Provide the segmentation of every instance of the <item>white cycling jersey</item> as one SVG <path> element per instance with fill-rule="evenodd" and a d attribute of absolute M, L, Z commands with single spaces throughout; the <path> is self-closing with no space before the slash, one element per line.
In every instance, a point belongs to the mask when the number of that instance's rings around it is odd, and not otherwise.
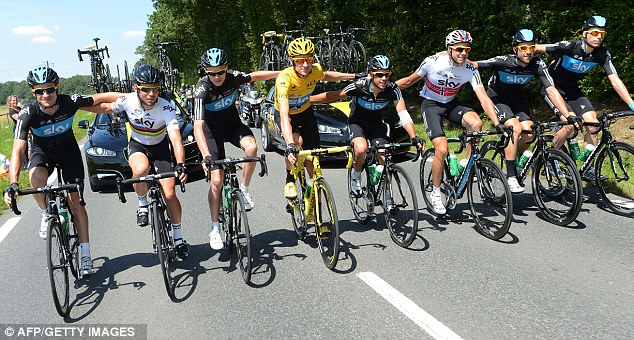
<path fill-rule="evenodd" d="M 442 103 L 447 103 L 454 99 L 463 84 L 469 81 L 474 89 L 483 86 L 478 70 L 473 67 L 470 63 L 466 62 L 460 66 L 456 66 L 450 62 L 448 53 L 443 55 L 436 55 L 425 58 L 417 70 L 417 75 L 424 79 L 425 83 L 423 88 L 420 92 L 420 96 L 424 98 Z"/>
<path fill-rule="evenodd" d="M 125 111 L 131 128 L 131 138 L 144 145 L 155 145 L 161 142 L 165 137 L 166 130 L 180 129 L 175 113 L 176 109 L 166 100 L 159 97 L 157 103 L 151 108 L 147 110 L 142 107 L 139 99 L 135 93 L 128 93 L 118 98 L 111 106 L 113 112 L 120 112 Z"/>

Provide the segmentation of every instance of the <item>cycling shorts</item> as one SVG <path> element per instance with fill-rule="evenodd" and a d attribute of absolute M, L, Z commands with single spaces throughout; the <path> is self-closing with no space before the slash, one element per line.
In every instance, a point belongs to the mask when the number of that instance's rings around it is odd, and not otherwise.
<path fill-rule="evenodd" d="M 475 110 L 463 105 L 455 99 L 447 103 L 442 103 L 428 99 L 424 99 L 421 105 L 421 112 L 428 136 L 432 140 L 435 138 L 445 136 L 444 127 L 443 128 L 444 119 L 447 118 L 450 122 L 462 126 L 462 118 L 465 113 Z"/>
<path fill-rule="evenodd" d="M 154 145 L 145 145 L 138 142 L 133 139 L 129 140 L 128 151 L 129 158 L 136 153 L 141 153 L 146 156 L 151 165 L 152 163 L 156 172 L 156 173 L 171 172 L 173 169 L 170 144 L 166 136 L 162 141 Z"/>
<path fill-rule="evenodd" d="M 292 133 L 298 133 L 302 138 L 302 143 L 301 148 L 305 150 L 320 148 L 320 139 L 317 124 L 312 107 L 309 108 L 297 114 L 289 115 L 292 129 Z M 276 123 L 281 127 L 279 113 L 275 113 L 275 117 Z"/>
<path fill-rule="evenodd" d="M 76 183 L 76 178 L 83 182 L 85 178 L 84 167 L 81 155 L 81 151 L 76 143 L 68 143 L 68 145 L 63 145 L 59 147 L 60 152 L 45 152 L 37 145 L 32 145 L 31 156 L 27 165 L 29 172 L 32 168 L 39 167 L 45 167 L 50 177 L 56 165 L 60 165 L 63 182 L 68 184 L 72 183 Z"/>
<path fill-rule="evenodd" d="M 572 89 L 565 92 L 558 88 L 558 90 L 565 101 L 567 106 L 568 110 L 574 112 L 577 116 L 581 116 L 588 112 L 595 111 L 591 103 L 587 97 L 578 89 Z M 547 93 L 543 87 L 541 93 L 547 103 L 557 116 L 561 116 L 561 112 L 556 108 L 553 102 L 549 99 Z"/>
<path fill-rule="evenodd" d="M 520 96 L 506 96 L 497 94 L 494 90 L 488 89 L 487 94 L 494 104 L 497 110 L 497 115 L 500 123 L 504 124 L 508 119 L 517 118 L 520 122 L 532 120 L 530 115 L 528 106 Z"/>
<path fill-rule="evenodd" d="M 247 126 L 240 122 L 224 124 L 213 124 L 211 127 L 206 121 L 203 125 L 203 129 L 209 152 L 211 155 L 213 160 L 221 160 L 226 158 L 224 143 L 228 142 L 236 147 L 240 148 L 240 141 L 246 137 L 254 137 L 253 133 Z"/>
<path fill-rule="evenodd" d="M 350 136 L 351 140 L 357 137 L 364 137 L 369 140 L 372 145 L 377 141 L 381 144 L 389 143 L 389 139 L 391 131 L 390 126 L 386 123 L 378 125 L 373 125 L 373 127 L 367 128 L 364 129 L 361 125 L 357 124 L 349 124 Z"/>

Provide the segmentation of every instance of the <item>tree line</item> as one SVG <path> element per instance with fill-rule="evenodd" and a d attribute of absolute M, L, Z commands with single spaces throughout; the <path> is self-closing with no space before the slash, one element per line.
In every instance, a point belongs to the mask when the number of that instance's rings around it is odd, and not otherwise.
<path fill-rule="evenodd" d="M 6 105 L 6 100 L 9 95 L 14 95 L 18 97 L 18 102 L 23 104 L 34 99 L 26 80 L 18 82 L 16 81 L 9 81 L 4 83 L 0 83 L 0 107 Z M 94 89 L 88 86 L 91 81 L 91 75 L 76 75 L 68 78 L 60 78 L 60 92 L 65 93 L 72 94 L 76 93 L 86 95 L 91 95 L 95 93 Z"/>

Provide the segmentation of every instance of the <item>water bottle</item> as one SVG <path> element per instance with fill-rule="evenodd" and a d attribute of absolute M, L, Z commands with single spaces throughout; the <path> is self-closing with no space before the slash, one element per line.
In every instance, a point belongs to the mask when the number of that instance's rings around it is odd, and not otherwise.
<path fill-rule="evenodd" d="M 60 220 L 61 227 L 64 234 L 67 235 L 69 234 L 68 227 L 68 212 L 66 208 L 67 207 L 61 206 L 59 209 L 58 213 Z"/>
<path fill-rule="evenodd" d="M 458 168 L 460 173 L 462 173 L 465 168 L 467 167 L 468 161 L 465 157 L 458 162 Z"/>
<path fill-rule="evenodd" d="M 375 164 L 373 164 L 369 166 L 369 170 L 370 184 L 374 185 L 378 182 L 377 169 L 377 165 Z"/>
<path fill-rule="evenodd" d="M 450 156 L 449 154 L 449 165 L 450 175 L 455 177 L 459 175 L 459 172 L 457 159 L 455 155 L 451 154 Z"/>
<path fill-rule="evenodd" d="M 307 181 L 306 183 L 304 195 L 307 200 L 308 198 L 309 200 L 310 196 L 312 185 Z"/>
<path fill-rule="evenodd" d="M 583 161 L 588 158 L 588 157 L 596 148 L 596 146 L 592 144 L 588 143 L 587 143 L 583 152 L 580 156 L 580 160 Z"/>
<path fill-rule="evenodd" d="M 530 150 L 526 150 L 522 155 L 519 160 L 517 166 L 519 168 L 524 168 L 525 165 L 532 155 L 532 153 Z"/>
<path fill-rule="evenodd" d="M 224 187 L 225 206 L 225 208 L 229 209 L 230 196 L 231 188 L 229 184 L 225 184 Z"/>
<path fill-rule="evenodd" d="M 574 139 L 570 141 L 571 155 L 574 161 L 575 160 L 584 160 L 580 158 L 584 156 L 580 153 L 580 149 L 578 143 L 576 139 Z"/>

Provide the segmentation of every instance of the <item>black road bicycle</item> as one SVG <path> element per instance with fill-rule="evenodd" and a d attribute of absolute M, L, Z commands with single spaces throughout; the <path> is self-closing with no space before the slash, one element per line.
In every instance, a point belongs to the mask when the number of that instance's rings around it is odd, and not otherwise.
<path fill-rule="evenodd" d="M 166 89 L 172 92 L 176 92 L 177 88 L 177 82 L 178 70 L 174 68 L 172 63 L 167 53 L 166 47 L 171 46 L 180 47 L 180 44 L 177 42 L 160 42 L 158 33 L 154 33 L 153 36 L 157 41 L 153 45 L 157 50 L 157 59 L 156 61 L 158 66 L 164 73 L 164 85 Z"/>
<path fill-rule="evenodd" d="M 108 92 L 112 85 L 112 80 L 110 70 L 108 65 L 104 65 L 103 58 L 104 60 L 104 52 L 107 57 L 110 58 L 107 46 L 102 48 L 98 48 L 98 42 L 101 38 L 93 38 L 95 45 L 87 47 L 87 50 L 77 50 L 78 58 L 80 62 L 83 61 L 82 55 L 88 55 L 90 59 L 91 69 L 91 83 L 88 85 L 93 88 L 98 93 Z"/>

